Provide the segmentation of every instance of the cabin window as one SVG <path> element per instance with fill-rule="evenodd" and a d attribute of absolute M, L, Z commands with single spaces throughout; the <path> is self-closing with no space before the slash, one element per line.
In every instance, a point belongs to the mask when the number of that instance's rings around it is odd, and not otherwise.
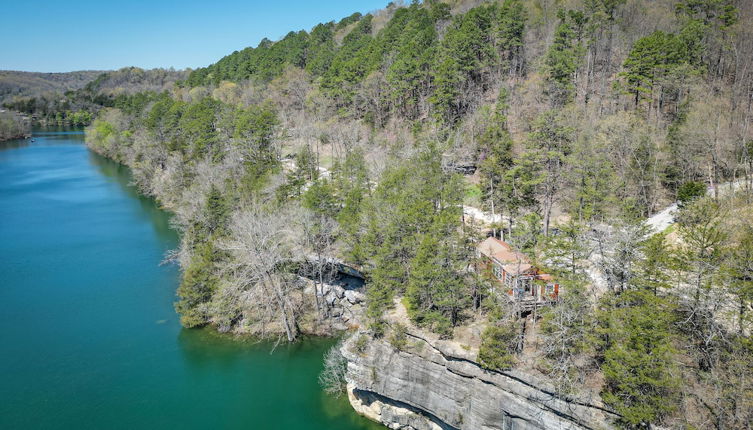
<path fill-rule="evenodd" d="M 521 290 L 522 290 L 532 296 L 535 295 L 534 290 L 534 286 L 530 278 L 524 278 L 522 279 L 521 280 Z"/>
<path fill-rule="evenodd" d="M 546 287 L 546 294 L 549 295 L 553 295 L 555 291 L 554 284 L 547 284 Z"/>
<path fill-rule="evenodd" d="M 494 276 L 498 279 L 502 279 L 502 268 L 495 264 L 493 264 L 493 268 L 492 268 Z"/>

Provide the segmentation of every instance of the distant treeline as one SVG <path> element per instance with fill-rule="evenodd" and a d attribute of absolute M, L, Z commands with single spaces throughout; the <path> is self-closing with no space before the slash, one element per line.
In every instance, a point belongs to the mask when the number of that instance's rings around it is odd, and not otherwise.
<path fill-rule="evenodd" d="M 54 74 L 41 74 L 30 81 L 26 75 L 20 72 L 0 72 L 0 87 L 6 95 L 2 104 L 6 108 L 27 114 L 35 121 L 42 124 L 73 125 L 88 125 L 96 113 L 103 107 L 115 107 L 123 98 L 135 93 L 148 91 L 157 92 L 171 88 L 174 82 L 185 77 L 187 72 L 162 69 L 145 70 L 133 67 L 129 67 L 115 71 L 101 73 L 93 76 L 86 74 L 82 76 L 80 72 L 71 72 L 74 84 L 62 91 L 58 82 L 49 83 L 43 78 L 49 75 L 58 80 L 64 79 Z M 15 87 L 21 77 L 24 86 Z M 89 80 L 85 85 L 80 84 L 82 79 Z"/>

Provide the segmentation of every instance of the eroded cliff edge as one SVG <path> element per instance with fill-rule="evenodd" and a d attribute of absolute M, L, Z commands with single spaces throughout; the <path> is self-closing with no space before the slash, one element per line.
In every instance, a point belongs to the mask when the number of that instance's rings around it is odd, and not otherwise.
<path fill-rule="evenodd" d="M 373 339 L 363 332 L 353 336 L 343 344 L 342 352 L 347 361 L 348 397 L 353 407 L 360 413 L 393 429 L 416 430 L 432 429 L 516 430 L 539 429 L 607 429 L 612 427 L 610 423 L 616 417 L 605 409 L 598 398 L 580 398 L 563 401 L 553 395 L 553 388 L 543 381 L 521 372 L 496 372 L 486 370 L 461 351 L 455 351 L 439 342 L 435 342 L 410 334 L 408 345 L 398 350 L 385 340 Z"/>

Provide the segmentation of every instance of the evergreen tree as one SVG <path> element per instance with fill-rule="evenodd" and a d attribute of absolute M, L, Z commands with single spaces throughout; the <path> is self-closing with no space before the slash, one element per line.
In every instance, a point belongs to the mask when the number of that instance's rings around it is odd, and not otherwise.
<path fill-rule="evenodd" d="M 506 105 L 507 91 L 502 89 L 493 113 L 485 130 L 478 139 L 481 161 L 478 168 L 481 178 L 482 199 L 491 211 L 495 214 L 502 209 L 505 175 L 512 164 L 512 139 L 507 128 Z"/>
<path fill-rule="evenodd" d="M 672 345 L 672 336 L 671 328 L 674 321 L 672 305 L 665 299 L 655 296 L 649 291 L 637 289 L 627 291 L 617 296 L 610 295 L 605 298 L 599 315 L 603 362 L 601 368 L 605 378 L 605 385 L 601 398 L 620 414 L 620 419 L 625 425 L 633 427 L 657 424 L 677 407 L 680 385 L 674 360 L 677 352 Z"/>
<path fill-rule="evenodd" d="M 547 82 L 548 86 L 547 91 L 554 107 L 559 107 L 573 100 L 576 88 L 575 83 L 576 73 L 580 64 L 580 60 L 585 52 L 583 37 L 584 29 L 587 19 L 582 12 L 570 10 L 566 12 L 561 10 L 558 14 L 560 22 L 555 31 L 554 40 L 547 52 L 544 62 Z"/>

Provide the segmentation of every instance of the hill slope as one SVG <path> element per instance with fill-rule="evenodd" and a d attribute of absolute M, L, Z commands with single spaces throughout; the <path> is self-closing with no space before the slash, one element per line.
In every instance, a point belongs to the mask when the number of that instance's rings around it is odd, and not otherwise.
<path fill-rule="evenodd" d="M 746 428 L 753 417 L 752 347 L 753 311 L 753 219 L 728 199 L 703 196 L 708 185 L 753 179 L 753 3 L 741 0 L 574 0 L 424 1 L 322 24 L 232 53 L 207 68 L 197 69 L 167 92 L 124 95 L 100 113 L 86 135 L 92 149 L 132 167 L 136 184 L 172 209 L 183 232 L 181 247 L 174 256 L 184 269 L 176 306 L 186 327 L 209 325 L 223 331 L 297 339 L 302 332 L 326 333 L 346 323 L 365 322 L 352 344 L 357 355 L 388 340 L 395 355 L 408 355 L 415 335 L 454 342 L 478 371 L 537 374 L 553 387 L 557 402 L 597 392 L 618 427 Z M 533 268 L 552 275 L 561 289 L 557 301 L 532 311 L 514 298 L 537 291 L 526 277 L 514 291 L 478 259 L 475 244 L 489 234 L 500 236 L 529 257 Z M 342 270 L 341 260 L 359 268 L 367 278 L 365 310 L 351 315 L 330 285 Z M 649 237 L 642 221 L 679 199 L 674 232 Z M 485 226 L 472 225 L 463 215 L 463 205 L 478 207 L 503 222 Z M 598 263 L 606 284 L 596 289 L 586 274 Z M 751 200 L 753 191 L 746 185 L 739 198 Z M 416 400 L 431 394 L 416 387 Z M 398 311 L 406 316 L 397 321 L 388 317 Z"/>

